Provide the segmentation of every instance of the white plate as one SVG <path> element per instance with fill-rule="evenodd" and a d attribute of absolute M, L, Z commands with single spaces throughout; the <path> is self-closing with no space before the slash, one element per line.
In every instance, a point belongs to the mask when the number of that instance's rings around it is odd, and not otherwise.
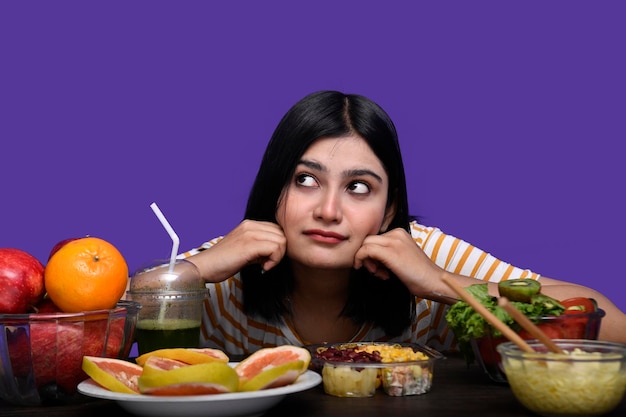
<path fill-rule="evenodd" d="M 318 385 L 322 380 L 320 375 L 312 371 L 308 370 L 293 383 L 286 386 L 250 392 L 244 392 L 189 396 L 157 396 L 116 393 L 101 387 L 89 378 L 78 385 L 78 391 L 87 396 L 115 401 L 124 409 L 134 414 L 142 416 L 167 417 L 175 416 L 184 417 L 207 416 L 217 417 L 260 416 L 277 404 L 288 394 L 306 390 Z"/>

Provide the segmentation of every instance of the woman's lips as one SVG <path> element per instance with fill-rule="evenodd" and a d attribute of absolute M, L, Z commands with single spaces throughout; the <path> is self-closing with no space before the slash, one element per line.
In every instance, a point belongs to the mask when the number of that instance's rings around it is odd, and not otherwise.
<path fill-rule="evenodd" d="M 347 239 L 346 237 L 340 234 L 333 232 L 315 229 L 311 230 L 308 230 L 303 233 L 308 236 L 317 241 L 324 243 L 339 243 Z"/>

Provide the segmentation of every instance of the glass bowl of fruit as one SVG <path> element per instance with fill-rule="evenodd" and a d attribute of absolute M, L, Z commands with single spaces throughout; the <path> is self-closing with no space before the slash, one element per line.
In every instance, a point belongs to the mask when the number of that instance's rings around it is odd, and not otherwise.
<path fill-rule="evenodd" d="M 541 293 L 539 282 L 528 279 L 502 281 L 498 287 L 500 296 L 506 296 L 514 306 L 534 323 L 552 339 L 575 339 L 594 340 L 598 338 L 600 327 L 605 311 L 598 308 L 593 298 L 577 297 L 559 301 Z M 504 384 L 508 383 L 497 346 L 508 341 L 501 333 L 486 322 L 483 317 L 464 302 L 460 301 L 451 306 L 445 318 L 457 337 L 460 349 L 469 364 L 477 362 L 492 381 Z M 498 305 L 497 298 L 488 294 L 486 284 L 475 284 L 466 288 L 478 301 L 526 340 L 535 339 L 525 330 Z"/>
<path fill-rule="evenodd" d="M 330 395 L 341 397 L 370 397 L 380 390 L 390 396 L 402 396 L 419 395 L 430 391 L 434 369 L 434 365 L 437 360 L 444 358 L 442 354 L 428 347 L 416 344 L 404 343 L 361 342 L 357 343 L 321 344 L 308 346 L 311 356 L 311 360 L 309 368 L 321 374 L 324 391 Z"/>
<path fill-rule="evenodd" d="M 40 304 L 38 313 L 16 314 L 0 314 L 0 398 L 8 403 L 31 406 L 79 403 L 88 399 L 77 392 L 77 384 L 88 377 L 82 369 L 83 356 L 95 356 L 127 359 L 132 346 L 140 304 L 132 301 L 121 300 L 111 309 L 89 311 L 77 313 L 62 313 L 53 305 Z"/>

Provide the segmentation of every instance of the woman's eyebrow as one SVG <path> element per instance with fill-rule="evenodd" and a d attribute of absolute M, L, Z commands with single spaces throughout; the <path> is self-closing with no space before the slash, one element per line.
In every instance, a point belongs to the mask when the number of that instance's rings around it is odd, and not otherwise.
<path fill-rule="evenodd" d="M 382 177 L 373 171 L 368 169 L 354 169 L 350 170 L 344 171 L 343 176 L 345 178 L 355 177 L 370 176 L 377 180 L 378 182 L 382 183 L 383 181 Z"/>
<path fill-rule="evenodd" d="M 308 168 L 323 172 L 327 169 L 321 165 L 323 164 L 309 160 L 305 160 L 303 159 L 298 162 L 298 165 L 303 165 L 307 167 Z"/>
<path fill-rule="evenodd" d="M 363 169 L 355 169 L 347 170 L 342 173 L 342 177 L 345 178 L 369 176 L 375 179 L 382 184 L 383 180 L 381 176 L 375 172 L 369 169 L 361 168 Z M 310 160 L 303 160 L 298 161 L 298 165 L 303 165 L 310 169 L 316 170 L 320 172 L 325 172 L 328 170 L 321 163 Z"/>

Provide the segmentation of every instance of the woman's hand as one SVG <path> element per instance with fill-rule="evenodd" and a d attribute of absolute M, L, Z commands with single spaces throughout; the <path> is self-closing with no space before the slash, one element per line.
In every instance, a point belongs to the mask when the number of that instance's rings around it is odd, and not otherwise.
<path fill-rule="evenodd" d="M 399 228 L 380 235 L 373 235 L 366 237 L 361 248 L 356 252 L 354 266 L 357 270 L 364 266 L 373 274 L 382 279 L 388 279 L 390 270 L 404 283 L 412 294 L 424 298 L 432 298 L 434 293 L 438 292 L 442 285 L 441 276 L 445 273 L 443 269 L 436 265 L 419 247 L 408 232 Z"/>
<path fill-rule="evenodd" d="M 260 264 L 263 270 L 269 270 L 277 265 L 284 256 L 286 249 L 286 239 L 280 226 L 274 223 L 249 220 L 244 220 L 240 224 L 217 243 L 209 249 L 187 258 L 199 268 L 204 279 L 209 282 L 220 282 L 236 274 L 245 266 L 252 264 Z"/>

